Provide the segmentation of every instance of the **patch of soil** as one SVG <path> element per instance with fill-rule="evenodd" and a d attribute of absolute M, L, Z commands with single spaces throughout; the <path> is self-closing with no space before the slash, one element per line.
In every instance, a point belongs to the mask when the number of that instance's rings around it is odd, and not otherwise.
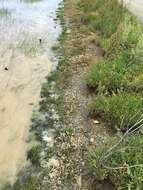
<path fill-rule="evenodd" d="M 92 190 L 115 190 L 115 186 L 113 184 L 110 180 L 111 179 L 105 179 L 107 180 L 99 181 L 94 181 L 93 185 L 91 189 Z"/>

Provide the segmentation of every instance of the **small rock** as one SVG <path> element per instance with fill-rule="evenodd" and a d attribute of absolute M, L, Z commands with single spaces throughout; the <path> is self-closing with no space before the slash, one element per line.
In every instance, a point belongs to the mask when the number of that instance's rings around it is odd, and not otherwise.
<path fill-rule="evenodd" d="M 83 165 L 81 166 L 85 166 L 85 162 L 80 163 Z"/>
<path fill-rule="evenodd" d="M 68 34 L 72 33 L 71 32 L 69 28 L 66 32 Z"/>
<path fill-rule="evenodd" d="M 8 67 L 5 67 L 4 70 L 7 71 L 8 71 Z"/>
<path fill-rule="evenodd" d="M 41 44 L 42 43 L 42 39 L 40 37 L 39 39 L 39 43 Z"/>
<path fill-rule="evenodd" d="M 51 166 L 54 167 L 59 167 L 59 161 L 57 159 L 53 158 L 49 159 L 48 165 L 49 165 L 50 168 Z"/>
<path fill-rule="evenodd" d="M 94 142 L 94 138 L 91 138 L 90 141 L 90 143 L 93 143 Z"/>
<path fill-rule="evenodd" d="M 97 120 L 93 120 L 93 123 L 95 124 L 99 124 L 101 123 Z"/>
<path fill-rule="evenodd" d="M 52 132 L 48 131 L 50 132 L 46 131 L 43 131 L 42 136 L 42 140 L 45 142 L 47 142 L 47 146 L 52 147 L 53 147 L 54 143 L 54 138 Z"/>

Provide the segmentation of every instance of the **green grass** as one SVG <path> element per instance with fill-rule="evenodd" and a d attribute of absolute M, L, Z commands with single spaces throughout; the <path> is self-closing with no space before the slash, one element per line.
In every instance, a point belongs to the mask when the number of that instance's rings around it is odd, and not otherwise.
<path fill-rule="evenodd" d="M 90 0 L 81 0 L 79 4 L 79 6 L 83 12 L 82 13 L 81 17 L 81 21 L 85 24 L 93 31 L 100 31 L 101 34 L 107 37 L 110 36 L 116 31 L 119 24 L 122 20 L 122 17 L 124 10 L 121 4 L 120 6 L 117 0 L 98 0 L 94 1 Z"/>
<path fill-rule="evenodd" d="M 28 176 L 24 175 L 26 176 L 23 176 L 23 180 L 19 179 L 13 184 L 15 185 L 8 184 L 4 185 L 1 190 L 39 190 L 39 186 L 40 182 L 38 178 L 35 176 L 30 175 Z M 45 190 L 48 190 L 46 187 Z"/>
<path fill-rule="evenodd" d="M 31 163 L 36 166 L 38 167 L 40 164 L 40 153 L 41 149 L 39 145 L 35 146 L 34 146 L 28 151 L 27 156 L 27 158 L 30 159 Z"/>
<path fill-rule="evenodd" d="M 26 181 L 22 183 L 19 181 L 16 182 L 13 187 L 12 190 L 38 190 L 39 188 L 39 182 L 36 177 L 30 176 L 26 179 Z"/>
<path fill-rule="evenodd" d="M 86 77 L 86 82 L 89 87 L 99 92 L 108 92 L 113 93 L 111 92 L 116 92 L 121 89 L 123 89 L 127 84 L 126 74 L 128 73 L 128 66 L 119 60 L 113 61 L 104 61 L 105 60 L 92 64 L 91 68 Z"/>
<path fill-rule="evenodd" d="M 104 38 L 102 42 L 102 46 L 103 46 L 106 52 L 106 60 L 94 63 L 91 67 L 90 71 L 87 75 L 86 80 L 89 87 L 93 88 L 98 91 L 109 92 L 113 91 L 116 92 L 120 89 L 126 89 L 129 85 L 129 90 L 134 88 L 130 88 L 130 86 L 134 85 L 134 82 L 137 86 L 139 84 L 139 87 L 136 86 L 137 91 L 142 90 L 140 83 L 135 82 L 137 77 L 142 74 L 143 68 L 143 56 L 141 52 L 142 52 L 143 44 L 143 37 L 142 32 L 143 28 L 142 25 L 137 22 L 136 19 L 132 18 L 132 17 L 125 14 L 125 18 L 123 22 L 120 25 L 117 31 L 113 34 L 111 38 L 106 39 Z"/>
<path fill-rule="evenodd" d="M 143 71 L 143 55 L 142 51 L 143 47 L 143 26 L 137 19 L 128 13 L 117 0 L 80 0 L 79 7 L 81 11 L 81 22 L 87 26 L 92 32 L 98 32 L 101 46 L 105 52 L 103 59 L 99 61 L 93 62 L 86 76 L 86 85 L 96 93 L 96 97 L 89 103 L 89 110 L 93 118 L 99 117 L 109 126 L 117 131 L 120 130 L 124 133 L 142 117 L 143 101 L 143 77 L 142 73 Z M 142 147 L 143 139 L 141 134 L 134 134 L 130 136 L 119 145 L 102 165 L 98 165 L 101 158 L 110 147 L 114 144 L 111 140 L 109 145 L 105 145 L 91 152 L 87 160 L 87 164 L 90 172 L 96 179 L 100 178 L 100 180 L 109 179 L 111 180 L 118 190 L 139 190 L 143 189 L 143 166 L 129 168 L 131 166 L 141 164 L 143 163 L 143 154 Z M 124 169 L 113 169 L 117 167 L 125 167 Z"/>
<path fill-rule="evenodd" d="M 141 45 L 142 47 L 142 42 L 141 38 L 143 37 L 142 33 L 143 27 L 137 20 L 137 19 L 126 13 L 124 14 L 124 18 L 122 21 L 118 26 L 117 30 L 114 32 L 110 38 L 103 38 L 102 42 L 103 48 L 105 48 L 108 57 L 111 56 L 116 56 L 120 53 L 131 51 L 132 52 L 129 52 L 133 54 L 132 50 Z"/>
<path fill-rule="evenodd" d="M 112 181 L 118 190 L 141 190 L 143 187 L 143 164 L 142 160 L 143 154 L 142 143 L 143 145 L 143 139 L 142 135 L 137 134 L 137 135 L 130 136 L 125 139 L 119 146 L 114 149 L 108 158 L 99 166 L 99 161 L 103 154 L 108 150 L 110 146 L 104 146 L 99 148 L 94 151 L 89 153 L 87 159 L 87 164 L 89 172 L 97 178 L 101 180 L 103 180 L 109 177 L 113 180 Z M 135 165 L 139 165 L 135 167 L 133 167 Z"/>
<path fill-rule="evenodd" d="M 141 74 L 138 76 L 134 77 L 134 78 L 128 85 L 128 90 L 133 91 L 139 93 L 139 92 L 143 93 L 143 75 Z"/>
<path fill-rule="evenodd" d="M 135 95 L 137 94 L 131 94 L 123 92 L 121 93 L 110 96 L 107 97 L 107 96 L 100 95 L 93 99 L 89 106 L 90 112 L 94 115 L 100 117 L 105 121 L 114 129 L 120 129 L 124 131 L 126 131 L 126 129 L 135 124 L 137 120 L 141 117 L 142 113 L 141 111 L 143 107 L 143 98 L 140 96 Z M 140 112 L 139 113 L 139 114 L 136 113 Z"/>

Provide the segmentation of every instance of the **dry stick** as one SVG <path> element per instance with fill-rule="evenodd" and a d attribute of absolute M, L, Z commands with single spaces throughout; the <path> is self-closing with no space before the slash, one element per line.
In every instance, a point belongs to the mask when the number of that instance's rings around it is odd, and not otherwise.
<path fill-rule="evenodd" d="M 134 119 L 142 110 L 143 112 L 143 109 L 142 109 L 136 113 L 131 119 L 130 121 L 132 121 L 132 119 Z M 143 118 L 143 114 L 141 114 L 141 115 L 136 122 L 137 123 L 139 121 Z M 129 122 L 128 123 L 129 125 Z"/>
<path fill-rule="evenodd" d="M 131 117 L 130 122 L 141 112 L 143 111 L 143 109 L 139 110 L 136 114 Z M 120 127 L 121 128 L 125 118 L 126 117 L 122 118 L 121 124 Z M 141 114 L 140 118 L 138 118 L 137 123 L 143 116 L 143 114 Z M 127 124 L 128 127 L 129 123 L 129 121 Z"/>
<path fill-rule="evenodd" d="M 128 133 L 131 134 L 135 132 L 140 129 L 143 125 L 142 123 L 140 126 Z"/>
<path fill-rule="evenodd" d="M 143 111 L 143 109 L 139 110 L 136 114 L 131 117 L 130 122 L 141 112 Z M 124 122 L 125 117 L 123 117 L 120 125 L 120 127 L 121 129 Z M 138 118 L 137 122 L 143 117 L 143 113 L 140 117 L 141 118 Z M 129 123 L 129 121 L 127 124 L 128 127 Z"/>
<path fill-rule="evenodd" d="M 142 146 L 134 146 L 130 147 L 132 146 L 127 146 L 119 149 L 114 152 L 118 152 L 125 151 L 127 149 L 138 149 L 143 148 L 143 144 Z"/>
<path fill-rule="evenodd" d="M 115 170 L 124 169 L 128 169 L 138 167 L 143 167 L 143 164 L 137 164 L 139 165 L 134 165 L 130 166 L 126 165 L 128 166 L 115 167 L 109 167 L 105 165 L 104 166 L 103 164 L 104 168 L 111 170 Z"/>
<path fill-rule="evenodd" d="M 99 165 L 102 164 L 103 160 L 104 162 L 105 160 L 106 159 L 111 155 L 113 150 L 119 145 L 130 132 L 131 130 L 132 132 L 132 130 L 136 125 L 140 124 L 143 120 L 143 117 L 141 120 L 134 124 L 131 128 L 127 130 L 125 134 L 123 135 L 117 143 L 108 150 L 107 151 L 101 158 L 99 161 Z"/>

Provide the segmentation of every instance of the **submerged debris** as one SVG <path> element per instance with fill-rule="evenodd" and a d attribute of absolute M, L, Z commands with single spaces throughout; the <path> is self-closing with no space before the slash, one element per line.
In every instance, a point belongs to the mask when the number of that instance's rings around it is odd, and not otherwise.
<path fill-rule="evenodd" d="M 41 44 L 42 43 L 42 39 L 40 37 L 39 39 L 39 43 Z"/>
<path fill-rule="evenodd" d="M 7 71 L 9 70 L 8 67 L 5 67 L 4 70 Z"/>

